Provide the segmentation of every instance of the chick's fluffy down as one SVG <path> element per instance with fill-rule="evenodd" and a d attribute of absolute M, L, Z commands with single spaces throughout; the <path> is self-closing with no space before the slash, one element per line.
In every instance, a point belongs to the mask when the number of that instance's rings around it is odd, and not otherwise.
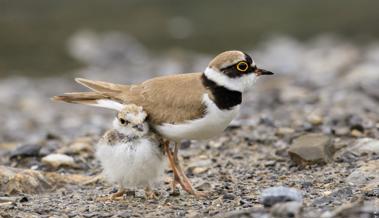
<path fill-rule="evenodd" d="M 159 179 L 163 175 L 166 164 L 165 158 L 159 148 L 158 144 L 148 139 L 140 139 L 135 141 L 124 143 L 119 143 L 114 145 L 110 145 L 102 143 L 98 143 L 96 155 L 103 168 L 103 172 L 107 180 L 112 183 L 118 183 L 124 186 L 124 188 L 131 188 L 144 187 L 148 185 L 154 185 Z"/>

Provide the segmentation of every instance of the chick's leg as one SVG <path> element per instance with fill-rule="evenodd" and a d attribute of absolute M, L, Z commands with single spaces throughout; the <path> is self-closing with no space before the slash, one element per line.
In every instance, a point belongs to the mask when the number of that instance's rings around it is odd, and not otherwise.
<path fill-rule="evenodd" d="M 145 187 L 145 197 L 148 199 L 157 199 L 158 196 L 156 194 L 151 188 L 149 185 Z"/>

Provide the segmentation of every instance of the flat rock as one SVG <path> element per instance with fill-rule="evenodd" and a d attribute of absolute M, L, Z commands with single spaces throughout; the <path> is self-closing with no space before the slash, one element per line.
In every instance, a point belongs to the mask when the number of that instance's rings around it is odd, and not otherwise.
<path fill-rule="evenodd" d="M 368 154 L 379 154 L 379 140 L 374 139 L 370 138 L 360 138 L 362 139 L 357 139 L 355 143 L 349 150 L 353 153 L 357 155 Z"/>
<path fill-rule="evenodd" d="M 20 157 L 26 157 L 35 156 L 39 156 L 39 152 L 42 146 L 43 145 L 37 144 L 24 144 L 16 147 L 15 149 L 11 151 L 10 156 L 11 158 Z"/>
<path fill-rule="evenodd" d="M 290 147 L 288 153 L 291 159 L 296 163 L 300 165 L 303 165 L 319 163 L 326 163 L 331 160 L 334 153 L 334 148 L 331 142 L 331 138 L 329 136 L 322 134 L 307 134 L 301 136 L 294 140 L 293 144 Z"/>
<path fill-rule="evenodd" d="M 346 178 L 346 182 L 350 183 L 354 185 L 363 185 L 370 184 L 371 187 L 375 182 L 378 186 L 379 184 L 379 160 L 371 160 L 366 163 L 360 167 L 356 169 Z"/>
<path fill-rule="evenodd" d="M 51 190 L 62 186 L 66 184 L 79 184 L 89 180 L 91 177 L 81 175 L 73 174 L 62 175 L 54 172 L 44 172 L 35 170 L 27 169 L 22 169 L 3 166 L 0 166 L 0 192 L 5 193 L 9 195 L 26 194 L 34 194 L 46 192 Z"/>
<path fill-rule="evenodd" d="M 276 186 L 278 187 L 274 187 L 268 188 L 263 190 L 260 199 L 261 197 L 261 203 L 266 207 L 271 207 L 276 204 L 279 203 L 288 202 L 293 201 L 302 203 L 303 199 L 301 192 L 296 189 L 282 186 Z"/>

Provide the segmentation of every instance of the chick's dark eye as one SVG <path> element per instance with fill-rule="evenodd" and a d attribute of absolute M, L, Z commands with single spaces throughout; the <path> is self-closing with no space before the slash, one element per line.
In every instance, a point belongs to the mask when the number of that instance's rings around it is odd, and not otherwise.
<path fill-rule="evenodd" d="M 246 62 L 242 61 L 243 62 L 239 62 L 237 65 L 237 70 L 241 72 L 244 72 L 248 70 L 249 66 Z"/>
<path fill-rule="evenodd" d="M 127 124 L 127 121 L 125 119 L 121 118 L 119 118 L 120 123 L 123 125 Z"/>

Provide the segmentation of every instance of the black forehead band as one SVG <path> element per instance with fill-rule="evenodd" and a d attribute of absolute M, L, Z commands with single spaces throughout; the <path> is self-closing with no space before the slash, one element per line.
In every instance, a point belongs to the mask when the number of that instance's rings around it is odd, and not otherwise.
<path fill-rule="evenodd" d="M 251 65 L 253 61 L 252 60 L 252 59 L 248 54 L 244 52 L 245 58 L 246 61 Z"/>

